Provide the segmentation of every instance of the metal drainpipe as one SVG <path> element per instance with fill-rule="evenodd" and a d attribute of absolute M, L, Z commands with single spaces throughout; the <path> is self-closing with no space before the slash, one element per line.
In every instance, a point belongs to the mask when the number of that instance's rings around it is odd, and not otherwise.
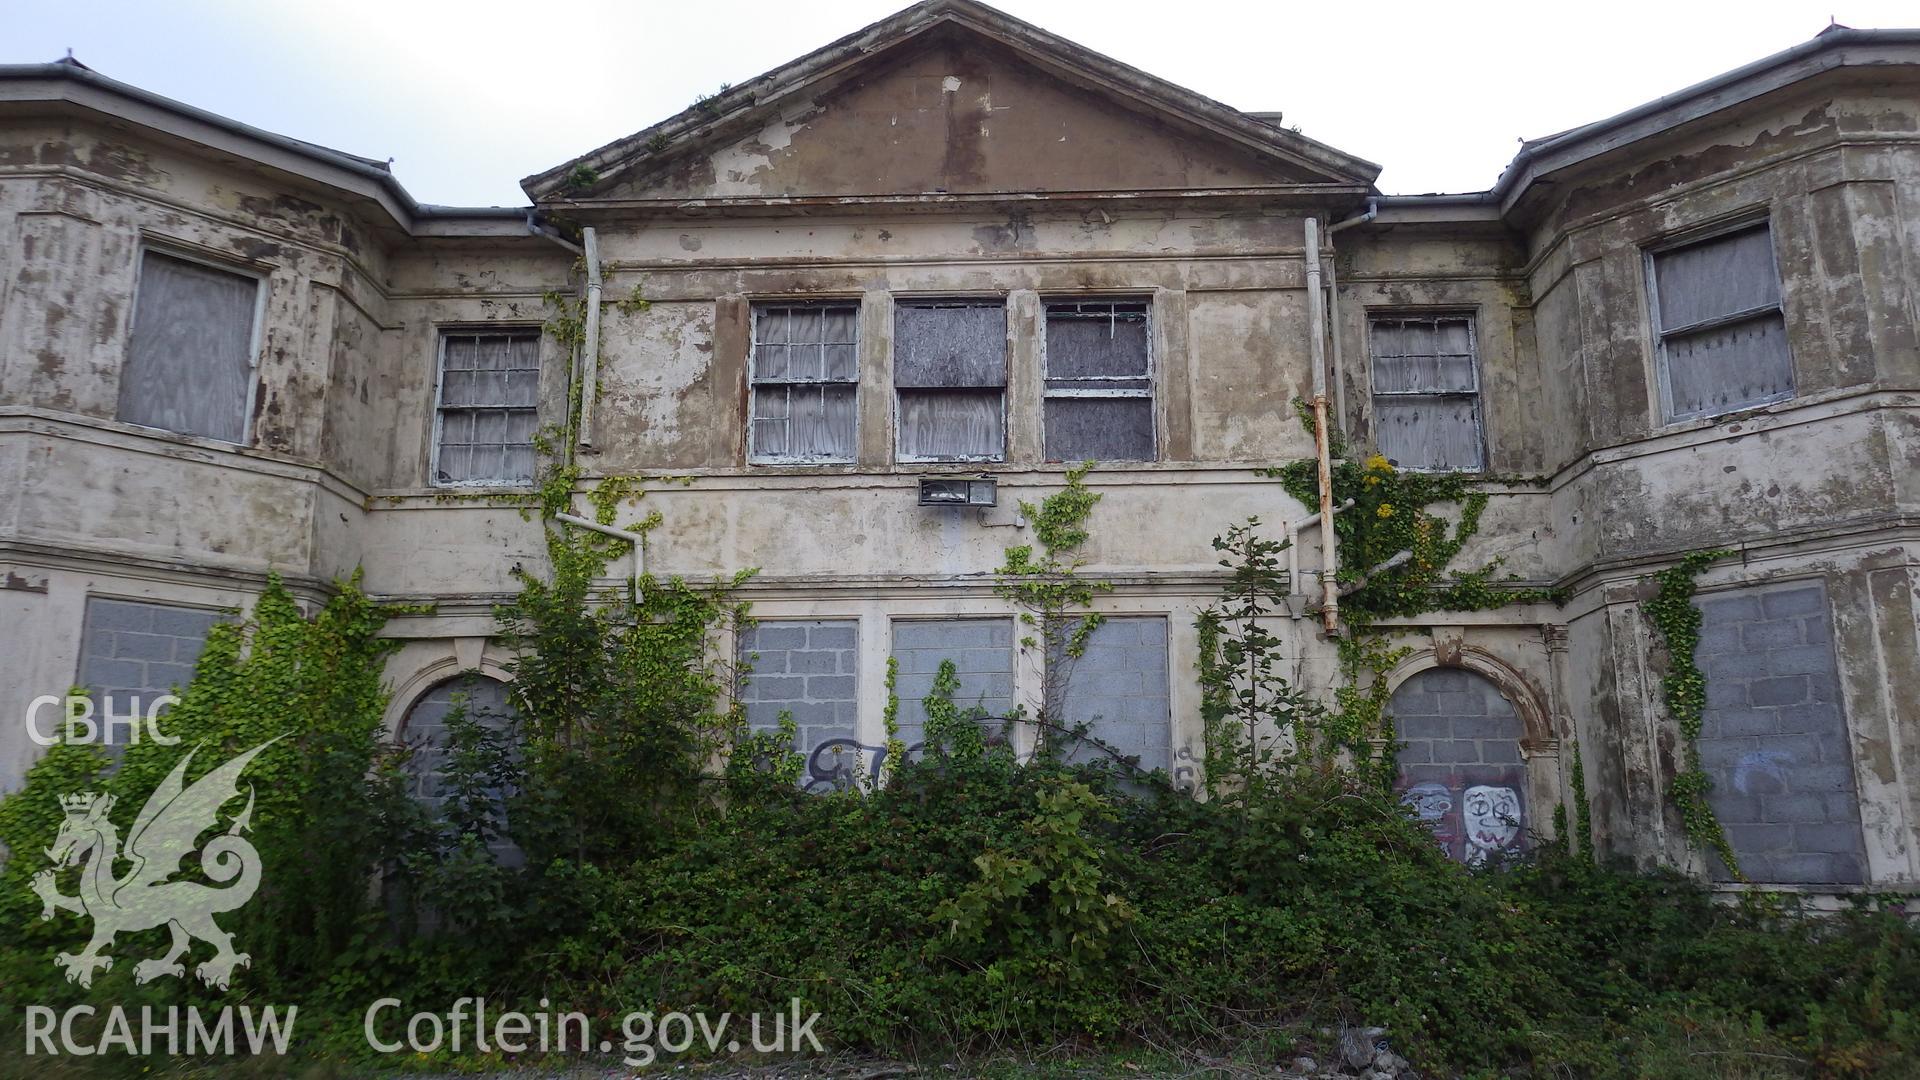
<path fill-rule="evenodd" d="M 599 339 L 601 308 L 602 277 L 595 229 L 583 226 L 582 234 L 587 280 L 587 295 L 584 321 L 580 416 L 577 441 L 580 448 L 592 450 L 592 425 L 597 388 Z"/>
<path fill-rule="evenodd" d="M 1337 550 L 1331 472 L 1329 417 L 1327 408 L 1324 298 L 1322 291 L 1318 219 L 1309 215 L 1304 221 L 1304 252 L 1306 279 L 1316 447 L 1322 556 L 1321 588 L 1323 628 L 1329 636 L 1336 635 L 1338 626 L 1338 593 L 1336 581 Z"/>
<path fill-rule="evenodd" d="M 530 208 L 526 214 L 526 226 L 530 234 L 546 239 L 581 258 L 585 261 L 586 253 L 582 247 L 573 243 L 540 223 L 535 210 Z M 569 391 L 580 382 L 582 375 L 583 357 L 577 354 L 571 358 L 569 376 Z"/>
<path fill-rule="evenodd" d="M 1333 390 L 1335 417 L 1343 422 L 1348 415 L 1344 377 L 1345 371 L 1342 346 L 1343 336 L 1338 304 L 1337 259 L 1329 259 L 1325 268 L 1329 309 L 1329 321 L 1332 343 Z M 1367 208 L 1362 214 L 1330 224 L 1326 230 L 1331 252 L 1332 236 L 1339 231 L 1375 220 L 1378 214 L 1378 198 L 1368 198 Z"/>

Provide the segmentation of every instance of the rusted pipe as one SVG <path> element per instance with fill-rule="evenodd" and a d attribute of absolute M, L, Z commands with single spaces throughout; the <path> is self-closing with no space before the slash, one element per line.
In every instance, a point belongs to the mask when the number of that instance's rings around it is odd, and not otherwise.
<path fill-rule="evenodd" d="M 1331 472 L 1329 417 L 1327 406 L 1324 297 L 1321 291 L 1322 268 L 1320 262 L 1319 225 L 1317 218 L 1309 216 L 1304 223 L 1304 251 L 1308 307 L 1309 350 L 1312 369 L 1313 407 L 1320 519 L 1322 567 L 1321 571 L 1322 619 L 1325 633 L 1335 635 L 1338 628 L 1338 594 L 1336 582 L 1337 550 Z"/>

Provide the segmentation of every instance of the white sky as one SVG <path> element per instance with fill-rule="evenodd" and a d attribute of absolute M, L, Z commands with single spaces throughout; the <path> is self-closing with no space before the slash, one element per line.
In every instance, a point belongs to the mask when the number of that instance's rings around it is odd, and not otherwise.
<path fill-rule="evenodd" d="M 397 176 L 420 201 L 464 205 L 525 205 L 517 180 L 665 118 L 723 83 L 739 83 L 904 7 L 907 0 L 702 0 L 693 3 L 365 0 L 190 0 L 181 3 L 0 0 L 0 63 L 43 62 L 73 53 L 102 74 L 268 130 L 372 158 L 394 158 Z M 1835 18 L 1855 28 L 1920 24 L 1920 4 L 1882 0 L 1749 0 L 1739 3 L 1533 0 L 1525 3 L 1350 3 L 1216 0 L 998 0 L 997 7 L 1070 40 L 1241 109 L 1284 112 L 1305 134 L 1385 166 L 1378 185 L 1386 193 L 1480 190 L 1490 186 L 1522 137 L 1534 138 L 1604 117 L 1806 40 Z"/>

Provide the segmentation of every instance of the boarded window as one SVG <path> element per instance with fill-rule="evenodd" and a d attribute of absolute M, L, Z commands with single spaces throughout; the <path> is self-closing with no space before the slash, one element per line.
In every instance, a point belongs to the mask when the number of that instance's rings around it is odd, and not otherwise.
<path fill-rule="evenodd" d="M 119 388 L 118 418 L 129 423 L 237 443 L 245 442 L 254 355 L 254 327 L 260 286 L 259 279 L 148 250 L 142 256 L 130 348 Z"/>
<path fill-rule="evenodd" d="M 1485 467 L 1474 321 L 1466 315 L 1372 317 L 1369 323 L 1376 442 L 1381 453 L 1404 468 L 1439 471 L 1478 471 Z"/>
<path fill-rule="evenodd" d="M 501 331 L 450 331 L 442 334 L 437 443 L 434 469 L 435 483 L 446 485 L 523 485 L 532 482 L 534 470 L 534 437 L 538 420 L 539 332 L 535 330 Z"/>
<path fill-rule="evenodd" d="M 1658 331 L 1665 418 L 1671 421 L 1718 414 L 1793 396 L 1794 376 L 1781 308 L 1780 288 L 1769 227 L 1762 225 L 1650 255 L 1654 314 Z"/>
<path fill-rule="evenodd" d="M 1051 461 L 1115 460 L 1152 460 L 1156 456 L 1148 307 L 1143 301 L 1117 302 L 1055 302 L 1046 304 L 1044 427 L 1046 458 Z"/>
<path fill-rule="evenodd" d="M 756 305 L 753 319 L 751 445 L 753 462 L 852 462 L 856 448 L 857 334 L 857 306 L 852 304 Z"/>
<path fill-rule="evenodd" d="M 895 307 L 894 379 L 898 401 L 898 458 L 908 462 L 1001 460 L 1004 455 L 1005 428 L 1004 399 L 1007 377 L 1007 331 L 1004 305 L 998 302 L 902 302 Z"/>

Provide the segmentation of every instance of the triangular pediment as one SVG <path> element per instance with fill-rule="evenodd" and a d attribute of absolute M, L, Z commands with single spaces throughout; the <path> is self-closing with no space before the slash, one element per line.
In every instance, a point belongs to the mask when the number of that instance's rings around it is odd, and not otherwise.
<path fill-rule="evenodd" d="M 698 105 L 677 117 L 522 182 L 537 202 L 680 202 L 702 200 L 880 197 L 943 194 L 1170 192 L 1318 187 L 1369 188 L 1378 167 L 1099 56 L 969 0 L 933 0 Z"/>

